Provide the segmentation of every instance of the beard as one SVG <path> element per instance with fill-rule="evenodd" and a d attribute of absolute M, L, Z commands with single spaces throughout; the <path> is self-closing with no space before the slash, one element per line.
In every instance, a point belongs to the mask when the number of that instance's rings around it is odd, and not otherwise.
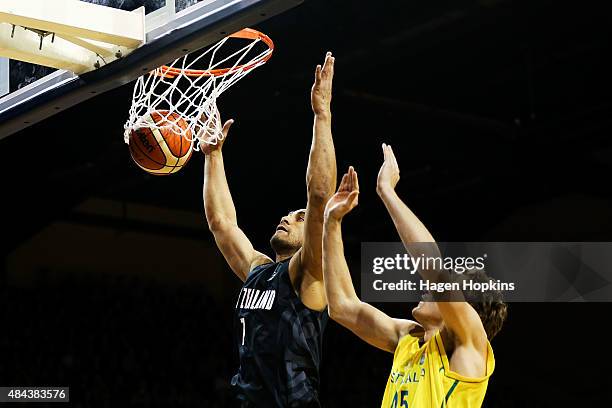
<path fill-rule="evenodd" d="M 288 235 L 283 236 L 278 233 L 275 233 L 270 240 L 270 244 L 272 248 L 277 255 L 283 255 L 292 254 L 296 252 L 301 247 L 301 243 L 297 242 Z"/>

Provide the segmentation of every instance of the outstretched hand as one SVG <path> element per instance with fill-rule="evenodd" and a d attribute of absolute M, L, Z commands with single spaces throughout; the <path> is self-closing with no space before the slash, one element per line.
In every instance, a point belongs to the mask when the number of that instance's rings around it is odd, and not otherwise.
<path fill-rule="evenodd" d="M 315 80 L 311 92 L 311 102 L 313 111 L 315 115 L 328 115 L 331 111 L 332 85 L 333 79 L 335 58 L 333 57 L 331 52 L 327 52 L 323 66 L 317 65 L 315 73 Z"/>
<path fill-rule="evenodd" d="M 200 150 L 207 156 L 216 151 L 220 152 L 224 143 L 227 138 L 229 130 L 234 121 L 235 120 L 231 119 L 226 121 L 222 129 L 222 139 L 208 133 L 207 133 L 205 137 L 205 141 L 200 141 L 199 144 Z M 207 143 L 207 141 L 212 141 L 215 143 Z M 214 139 L 218 139 L 215 142 Z"/>
<path fill-rule="evenodd" d="M 377 179 L 377 191 L 379 194 L 388 189 L 394 190 L 400 178 L 400 172 L 399 167 L 391 146 L 383 143 L 382 147 L 384 156 L 384 161 L 379 171 Z"/>
<path fill-rule="evenodd" d="M 357 174 L 352 165 L 343 177 L 337 192 L 331 197 L 326 206 L 325 211 L 325 218 L 340 220 L 358 204 L 359 187 Z"/>

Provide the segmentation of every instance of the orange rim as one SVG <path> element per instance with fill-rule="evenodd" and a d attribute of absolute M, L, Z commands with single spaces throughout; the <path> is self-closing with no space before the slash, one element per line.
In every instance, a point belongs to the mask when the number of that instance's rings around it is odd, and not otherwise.
<path fill-rule="evenodd" d="M 261 63 L 267 62 L 270 58 L 274 49 L 274 44 L 271 38 L 255 29 L 245 28 L 227 37 L 234 38 L 256 40 L 258 39 L 264 42 L 268 47 L 271 52 L 246 64 L 240 65 L 233 67 L 208 70 L 184 69 L 177 68 L 164 65 L 154 72 L 158 75 L 169 78 L 173 78 L 179 75 L 183 74 L 189 77 L 214 76 L 221 76 L 231 72 L 243 70 L 249 70 Z"/>

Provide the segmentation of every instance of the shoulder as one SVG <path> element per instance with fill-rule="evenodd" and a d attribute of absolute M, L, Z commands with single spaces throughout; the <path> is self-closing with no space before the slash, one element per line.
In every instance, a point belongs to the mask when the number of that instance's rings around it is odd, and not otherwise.
<path fill-rule="evenodd" d="M 475 382 L 479 382 L 489 377 L 494 369 L 495 363 L 493 350 L 489 341 L 485 338 L 483 343 L 459 342 L 454 340 L 452 335 L 443 330 L 435 335 L 430 341 L 432 348 L 439 354 L 442 361 L 448 374 L 456 376 L 460 381 Z"/>
<path fill-rule="evenodd" d="M 245 276 L 245 280 L 252 274 L 262 269 L 267 266 L 276 263 L 272 259 L 261 253 L 257 253 L 260 254 L 253 259 Z"/>
<path fill-rule="evenodd" d="M 318 278 L 312 274 L 305 268 L 301 259 L 301 247 L 291 258 L 287 263 L 288 267 L 288 273 L 292 288 L 305 306 L 313 311 L 322 312 L 327 306 L 327 301 L 325 295 L 325 290 L 323 280 Z"/>
<path fill-rule="evenodd" d="M 288 262 L 289 268 L 292 274 L 298 274 L 303 272 L 303 264 L 301 256 L 303 249 L 304 248 L 301 248 L 296 251 L 296 253 L 292 255 Z"/>
<path fill-rule="evenodd" d="M 422 339 L 423 334 L 418 323 L 414 322 L 406 321 L 411 323 L 411 329 L 398 333 L 399 337 L 395 345 L 395 349 L 391 348 L 389 351 L 394 354 L 394 363 L 405 361 L 418 352 L 421 346 L 420 340 Z"/>
<path fill-rule="evenodd" d="M 249 271 L 252 271 L 253 269 L 265 264 L 274 263 L 274 261 L 269 257 L 261 252 L 255 251 L 255 253 L 252 260 L 251 261 Z"/>
<path fill-rule="evenodd" d="M 292 281 L 297 284 L 296 289 L 298 288 L 300 283 L 304 280 L 313 281 L 318 281 L 323 282 L 321 265 L 311 265 L 304 261 L 304 249 L 303 247 L 294 253 L 288 261 L 288 266 Z"/>
<path fill-rule="evenodd" d="M 398 336 L 397 348 L 404 347 L 413 344 L 417 344 L 424 336 L 425 332 L 422 326 L 417 322 L 411 320 L 401 319 L 392 319 L 395 321 L 396 329 Z"/>
<path fill-rule="evenodd" d="M 288 270 L 289 275 L 292 283 L 297 292 L 299 291 L 304 279 L 305 272 L 303 263 L 301 258 L 302 248 L 300 248 L 296 253 L 291 256 L 291 258 L 287 260 Z"/>

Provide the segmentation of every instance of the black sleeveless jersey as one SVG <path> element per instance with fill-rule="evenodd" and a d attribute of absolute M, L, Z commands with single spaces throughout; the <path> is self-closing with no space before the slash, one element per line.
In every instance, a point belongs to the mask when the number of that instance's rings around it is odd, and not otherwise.
<path fill-rule="evenodd" d="M 319 398 L 319 369 L 322 346 L 322 336 L 328 317 L 327 311 L 317 312 L 309 309 L 301 302 L 292 285 L 289 274 L 289 260 L 281 262 L 264 264 L 254 268 L 248 276 L 239 295 L 235 309 L 235 336 L 238 349 L 240 366 L 237 374 L 232 378 L 231 385 L 243 407 L 320 407 Z"/>

